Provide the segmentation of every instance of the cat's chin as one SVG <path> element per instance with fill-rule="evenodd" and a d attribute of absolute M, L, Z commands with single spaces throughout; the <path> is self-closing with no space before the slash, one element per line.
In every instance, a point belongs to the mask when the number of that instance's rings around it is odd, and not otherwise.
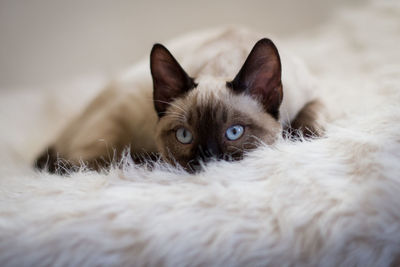
<path fill-rule="evenodd" d="M 186 164 L 185 167 L 181 167 L 184 169 L 189 173 L 193 174 L 198 173 L 204 170 L 204 166 L 213 162 L 217 162 L 224 161 L 232 162 L 239 161 L 243 159 L 243 155 L 242 153 L 239 155 L 234 156 L 232 155 L 222 155 L 218 157 L 214 157 L 203 159 L 197 160 L 193 160 Z"/>
<path fill-rule="evenodd" d="M 186 165 L 188 166 L 184 169 L 188 172 L 192 174 L 198 173 L 202 171 L 203 169 L 202 165 L 199 163 L 195 164 Z"/>

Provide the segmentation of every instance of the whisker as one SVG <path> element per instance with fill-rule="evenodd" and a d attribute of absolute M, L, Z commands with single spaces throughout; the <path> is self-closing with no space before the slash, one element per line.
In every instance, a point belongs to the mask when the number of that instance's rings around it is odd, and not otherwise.
<path fill-rule="evenodd" d="M 265 145 L 267 144 L 260 138 L 254 135 L 250 135 L 249 137 L 255 139 L 257 143 L 256 142 L 256 146 Z"/>
<path fill-rule="evenodd" d="M 183 120 L 184 122 L 186 119 L 186 118 L 184 114 L 182 114 L 175 112 L 166 111 L 166 112 L 163 113 L 163 114 L 177 118 L 179 118 Z"/>
<path fill-rule="evenodd" d="M 181 114 L 176 112 L 166 111 L 161 114 L 164 114 L 170 116 L 175 116 L 175 118 L 178 118 L 183 121 L 187 121 L 187 118 L 185 114 Z"/>
<path fill-rule="evenodd" d="M 184 112 L 186 115 L 186 110 L 183 110 L 185 109 L 175 103 L 163 101 L 161 100 L 154 100 L 154 101 L 166 104 L 168 104 L 177 108 Z"/>
<path fill-rule="evenodd" d="M 232 149 L 233 147 L 234 151 L 228 154 L 233 155 L 235 155 L 233 154 L 245 152 L 245 150 L 234 146 L 228 146 L 228 149 Z"/>
<path fill-rule="evenodd" d="M 186 121 L 185 118 L 173 116 L 171 116 L 171 118 L 176 119 L 176 120 L 181 122 L 184 123 Z"/>

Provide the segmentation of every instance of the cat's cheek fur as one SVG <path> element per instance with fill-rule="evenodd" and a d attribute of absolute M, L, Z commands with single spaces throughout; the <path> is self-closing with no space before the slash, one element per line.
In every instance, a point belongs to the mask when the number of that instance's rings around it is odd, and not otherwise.
<path fill-rule="evenodd" d="M 189 160 L 185 160 L 190 158 L 192 154 L 192 150 L 193 144 L 182 144 L 178 142 L 175 135 L 175 131 L 171 130 L 177 126 L 177 122 L 169 116 L 165 116 L 160 119 L 156 129 L 156 145 L 159 152 L 164 161 L 165 161 L 172 165 L 176 165 L 176 162 L 184 168 Z"/>
<path fill-rule="evenodd" d="M 257 148 L 261 144 L 271 145 L 275 143 L 281 134 L 282 130 L 281 124 L 277 122 L 269 122 L 269 128 L 265 129 L 257 127 L 248 127 L 245 130 L 245 134 L 240 139 L 236 141 L 232 141 L 226 140 L 224 143 L 226 153 L 232 155 L 232 160 L 239 160 L 243 158 L 244 152 L 248 152 Z"/>

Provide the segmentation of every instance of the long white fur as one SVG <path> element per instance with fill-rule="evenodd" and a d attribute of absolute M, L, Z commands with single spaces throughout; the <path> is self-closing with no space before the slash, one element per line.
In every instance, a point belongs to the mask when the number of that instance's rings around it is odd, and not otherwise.
<path fill-rule="evenodd" d="M 315 73 L 319 92 L 332 109 L 333 121 L 328 125 L 326 137 L 317 140 L 302 142 L 279 141 L 274 147 L 261 147 L 248 155 L 245 160 L 236 163 L 216 162 L 205 166 L 205 171 L 196 175 L 188 175 L 183 171 L 159 164 L 153 172 L 130 164 L 128 158 L 122 170 L 114 169 L 107 173 L 81 172 L 65 177 L 34 171 L 30 166 L 31 161 L 46 140 L 45 133 L 54 134 L 63 124 L 56 120 L 68 110 L 77 115 L 85 101 L 68 100 L 68 96 L 81 91 L 79 87 L 60 96 L 38 91 L 1 92 L 0 111 L 3 128 L 0 137 L 0 266 L 11 266 L 229 266 L 389 266 L 400 259 L 400 57 L 397 46 L 400 42 L 398 31 L 400 7 L 376 2 L 361 8 L 341 12 L 309 39 L 306 35 L 287 40 L 285 44 L 304 59 Z M 51 109 L 53 117 L 41 117 Z M 54 106 L 47 104 L 49 99 L 56 101 Z M 98 86 L 95 78 L 92 88 Z"/>

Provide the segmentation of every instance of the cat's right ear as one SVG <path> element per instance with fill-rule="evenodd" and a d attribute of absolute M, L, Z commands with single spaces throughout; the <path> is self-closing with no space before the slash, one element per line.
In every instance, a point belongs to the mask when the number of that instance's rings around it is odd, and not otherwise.
<path fill-rule="evenodd" d="M 234 80 L 226 84 L 235 92 L 239 93 L 243 92 L 250 95 L 259 101 L 263 106 L 265 111 L 272 115 L 274 118 L 278 119 L 279 115 L 279 108 L 282 101 L 283 95 L 281 79 L 281 64 L 278 50 L 271 40 L 265 38 L 258 41 L 253 48 L 250 53 L 241 69 L 234 79 Z"/>
<path fill-rule="evenodd" d="M 155 44 L 152 49 L 150 57 L 150 65 L 154 89 L 153 94 L 154 106 L 159 117 L 163 116 L 170 102 L 177 98 L 196 86 L 193 79 L 187 75 L 187 74 L 168 50 L 162 44 Z"/>

